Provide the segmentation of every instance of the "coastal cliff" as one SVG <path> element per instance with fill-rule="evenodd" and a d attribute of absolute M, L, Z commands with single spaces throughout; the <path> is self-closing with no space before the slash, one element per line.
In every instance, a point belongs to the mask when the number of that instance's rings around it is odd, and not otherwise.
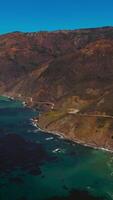
<path fill-rule="evenodd" d="M 35 33 L 26 33 L 16 32 L 3 35 L 0 36 L 0 91 L 1 95 L 8 95 L 25 100 L 27 104 L 43 111 L 38 120 L 38 125 L 42 128 L 48 131 L 57 132 L 69 139 L 97 147 L 102 147 L 113 150 L 113 27 L 105 27 L 101 28 L 67 31 L 43 32 Z"/>

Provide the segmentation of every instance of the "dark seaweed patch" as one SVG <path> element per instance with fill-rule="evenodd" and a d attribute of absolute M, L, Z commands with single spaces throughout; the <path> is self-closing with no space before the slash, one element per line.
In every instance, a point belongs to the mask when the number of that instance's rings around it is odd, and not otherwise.
<path fill-rule="evenodd" d="M 20 177 L 10 177 L 9 180 L 10 183 L 19 184 L 23 184 L 24 182 L 22 178 Z"/>
<path fill-rule="evenodd" d="M 39 166 L 45 161 L 49 159 L 49 158 L 46 152 L 41 144 L 34 143 L 30 141 L 26 141 L 25 139 L 18 135 L 14 134 L 9 134 L 11 135 L 7 135 L 0 139 L 0 172 L 7 173 L 11 172 L 12 171 L 17 168 L 20 168 L 28 172 L 33 175 L 37 175 L 41 174 L 41 171 Z"/>
<path fill-rule="evenodd" d="M 72 190 L 69 195 L 68 197 L 55 197 L 48 199 L 51 200 L 105 200 L 105 198 L 99 197 L 97 197 L 93 196 L 86 191 L 74 190 Z"/>

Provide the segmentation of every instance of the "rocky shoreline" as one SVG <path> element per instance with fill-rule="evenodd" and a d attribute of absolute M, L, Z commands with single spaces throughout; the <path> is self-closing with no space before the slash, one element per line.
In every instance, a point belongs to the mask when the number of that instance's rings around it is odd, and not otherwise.
<path fill-rule="evenodd" d="M 46 129 L 43 129 L 43 127 L 40 127 L 40 125 L 36 119 L 32 119 L 32 120 L 34 127 L 35 127 L 44 132 L 50 134 L 58 136 L 60 139 L 68 140 L 70 142 L 74 142 L 75 144 L 79 144 L 84 146 L 87 147 L 95 149 L 109 152 L 113 153 L 113 150 L 109 148 L 110 149 L 107 148 L 102 147 L 104 146 L 99 146 L 95 144 L 96 145 L 89 143 L 87 143 L 81 140 L 79 140 L 68 136 L 67 137 L 65 133 L 53 131 L 50 131 Z"/>
<path fill-rule="evenodd" d="M 44 131 L 46 133 L 52 134 L 57 136 L 62 139 L 67 140 L 71 142 L 74 142 L 75 144 L 79 144 L 83 146 L 95 149 L 109 152 L 113 153 L 113 150 L 112 149 L 108 149 L 103 147 L 100 147 L 96 145 L 88 143 L 86 143 L 80 140 L 74 138 L 70 138 L 65 135 L 66 134 L 59 132 L 57 132 L 53 131 L 55 132 L 49 131 L 48 131 L 45 129 L 40 128 L 40 130 Z M 37 128 L 39 128 L 39 126 L 37 123 Z"/>
<path fill-rule="evenodd" d="M 84 141 L 71 136 L 69 135 L 68 137 L 64 132 L 56 131 L 52 131 L 47 129 L 40 125 L 40 123 L 37 117 L 36 117 L 32 119 L 31 118 L 31 122 L 33 126 L 37 128 L 37 129 L 46 133 L 52 134 L 53 135 L 57 135 L 59 138 L 70 141 L 70 142 L 74 142 L 75 144 L 79 144 L 87 147 L 95 149 L 109 152 L 113 153 L 113 152 L 112 148 L 105 148 L 104 146 L 100 146 L 96 144 L 87 142 L 87 143 Z M 4 96 L 10 99 L 11 100 L 18 100 L 22 101 L 23 106 L 25 106 L 35 109 L 35 106 L 31 106 L 28 101 L 27 102 L 25 96 L 24 98 L 16 96 L 8 95 L 1 95 Z M 43 114 L 41 114 L 40 117 L 41 118 Z"/>

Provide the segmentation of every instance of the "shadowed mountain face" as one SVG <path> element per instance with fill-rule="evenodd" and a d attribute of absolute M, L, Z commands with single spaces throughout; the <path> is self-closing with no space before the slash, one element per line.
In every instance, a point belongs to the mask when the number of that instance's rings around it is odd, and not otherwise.
<path fill-rule="evenodd" d="M 90 29 L 71 31 L 42 32 L 36 33 L 25 33 L 17 32 L 0 36 L 0 88 L 1 94 L 7 94 L 15 96 L 21 94 L 24 98 L 33 97 L 33 104 L 39 106 L 39 101 L 43 102 L 47 101 L 55 104 L 54 110 L 44 114 L 40 119 L 40 124 L 49 130 L 64 132 L 68 138 L 75 139 L 105 147 L 109 148 L 113 147 L 112 141 L 113 135 L 113 117 L 112 119 L 113 111 L 113 27 L 103 27 L 105 28 Z M 75 109 L 79 111 L 76 116 L 69 113 L 69 109 L 75 111 Z"/>

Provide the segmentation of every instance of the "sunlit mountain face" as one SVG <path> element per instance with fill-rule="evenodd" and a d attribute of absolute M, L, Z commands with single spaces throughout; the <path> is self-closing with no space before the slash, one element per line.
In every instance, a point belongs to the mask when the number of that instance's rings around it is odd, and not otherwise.
<path fill-rule="evenodd" d="M 104 27 L 103 28 L 87 29 L 72 31 L 65 31 L 43 32 L 28 33 L 16 32 L 0 36 L 0 132 L 0 200 L 22 200 L 73 199 L 94 199 L 102 200 L 106 199 L 110 200 L 113 199 L 113 174 L 112 170 L 113 134 L 113 27 Z"/>

